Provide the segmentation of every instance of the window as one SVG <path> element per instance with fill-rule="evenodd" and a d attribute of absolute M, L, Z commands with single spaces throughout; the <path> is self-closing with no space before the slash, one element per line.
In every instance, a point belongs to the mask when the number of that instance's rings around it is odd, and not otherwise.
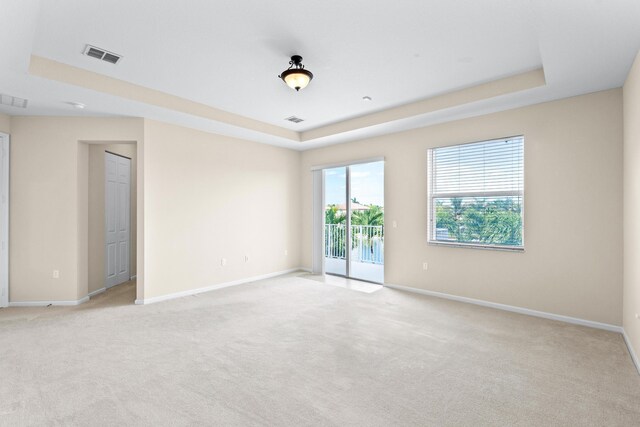
<path fill-rule="evenodd" d="M 429 243 L 488 248 L 515 249 L 523 250 L 524 154 L 524 138 L 520 136 L 466 144 L 429 149 L 428 155 L 430 176 L 429 189 Z"/>

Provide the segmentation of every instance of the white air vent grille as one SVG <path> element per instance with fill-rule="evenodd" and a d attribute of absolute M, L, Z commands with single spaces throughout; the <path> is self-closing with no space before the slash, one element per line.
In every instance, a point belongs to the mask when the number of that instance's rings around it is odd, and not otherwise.
<path fill-rule="evenodd" d="M 13 107 L 22 108 L 26 108 L 28 104 L 28 100 L 4 94 L 0 94 L 0 102 L 1 104 Z"/>
<path fill-rule="evenodd" d="M 88 56 L 108 62 L 112 64 L 117 64 L 122 57 L 122 56 L 91 45 L 86 45 L 85 49 L 83 53 Z"/>
<path fill-rule="evenodd" d="M 295 123 L 299 123 L 305 120 L 300 118 L 299 118 L 295 116 L 291 116 L 284 119 L 286 120 Z"/>

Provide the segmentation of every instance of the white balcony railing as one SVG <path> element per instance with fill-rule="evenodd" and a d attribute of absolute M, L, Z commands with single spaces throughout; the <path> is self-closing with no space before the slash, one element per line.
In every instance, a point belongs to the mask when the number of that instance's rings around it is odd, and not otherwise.
<path fill-rule="evenodd" d="M 383 226 L 351 225 L 351 250 L 350 254 L 352 262 L 357 262 L 377 264 L 384 264 L 384 231 Z M 325 257 L 329 258 L 346 259 L 346 224 L 326 224 L 324 237 L 325 241 Z"/>

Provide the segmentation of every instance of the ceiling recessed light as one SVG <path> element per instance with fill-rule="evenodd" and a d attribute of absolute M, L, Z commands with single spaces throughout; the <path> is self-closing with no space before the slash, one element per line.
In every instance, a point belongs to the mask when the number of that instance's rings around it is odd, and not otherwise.
<path fill-rule="evenodd" d="M 77 109 L 83 109 L 87 106 L 85 104 L 77 102 L 67 102 L 67 104 Z"/>
<path fill-rule="evenodd" d="M 363 101 L 368 102 L 372 101 L 372 98 L 369 96 L 366 96 L 362 97 L 362 99 Z"/>

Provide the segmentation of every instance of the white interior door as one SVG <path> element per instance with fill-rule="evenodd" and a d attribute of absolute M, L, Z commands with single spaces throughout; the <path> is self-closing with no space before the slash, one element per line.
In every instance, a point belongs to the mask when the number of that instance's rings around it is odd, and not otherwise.
<path fill-rule="evenodd" d="M 105 265 L 106 279 L 105 286 L 108 288 L 130 280 L 129 272 L 130 232 L 130 198 L 131 160 L 105 151 L 105 228 L 106 232 L 105 241 Z"/>

